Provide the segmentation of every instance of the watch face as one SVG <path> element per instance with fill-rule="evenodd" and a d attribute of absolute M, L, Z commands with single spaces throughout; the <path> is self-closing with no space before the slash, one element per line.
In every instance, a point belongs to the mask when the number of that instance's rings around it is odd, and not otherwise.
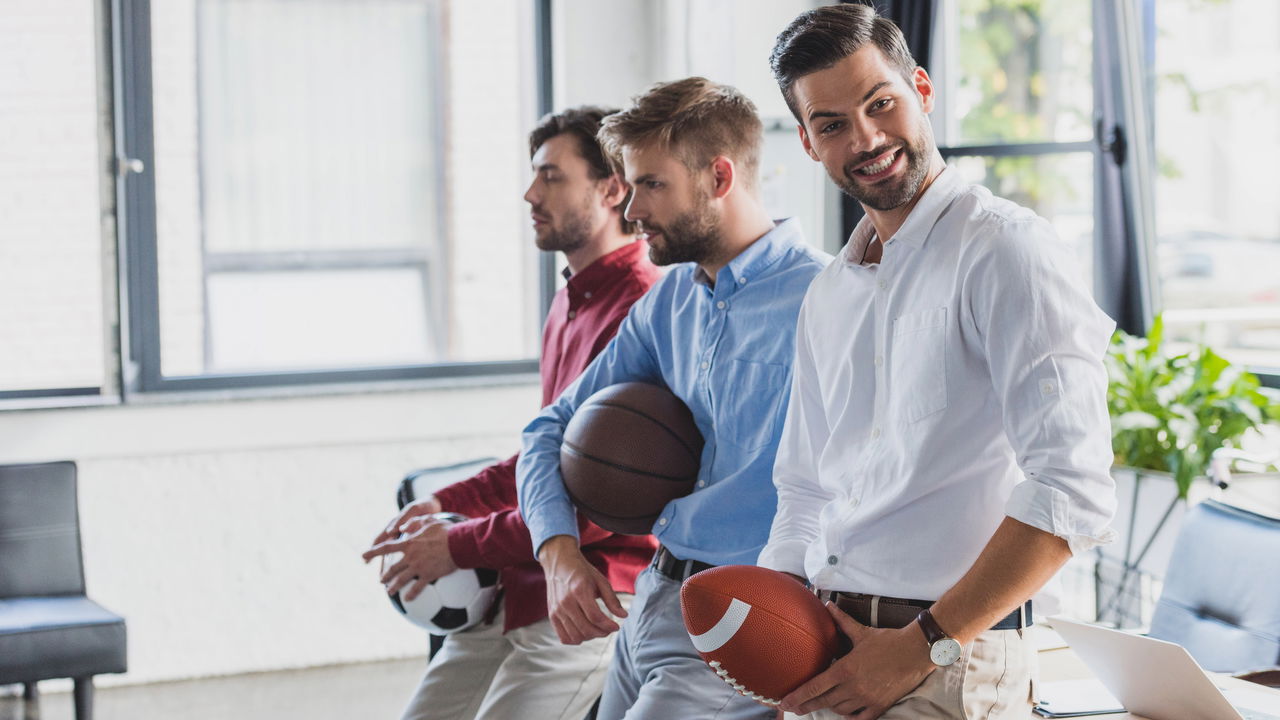
<path fill-rule="evenodd" d="M 949 666 L 958 660 L 962 651 L 962 647 L 958 641 L 948 637 L 938 640 L 931 644 L 930 649 L 930 656 L 933 663 L 939 666 Z"/>

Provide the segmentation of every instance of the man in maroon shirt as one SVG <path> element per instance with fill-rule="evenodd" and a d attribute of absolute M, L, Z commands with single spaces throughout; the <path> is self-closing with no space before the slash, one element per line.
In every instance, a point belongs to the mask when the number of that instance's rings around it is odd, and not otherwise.
<path fill-rule="evenodd" d="M 456 568 L 497 568 L 505 591 L 499 620 L 446 638 L 404 714 L 404 720 L 467 720 L 494 717 L 579 720 L 599 695 L 613 651 L 613 635 L 574 646 L 562 645 L 548 618 L 545 579 L 516 503 L 515 455 L 407 507 L 376 537 L 364 560 L 399 551 L 405 557 L 382 576 L 389 593 L 405 588 L 405 599 L 413 599 L 426 584 Z M 538 248 L 565 254 L 567 286 L 556 293 L 544 327 L 541 366 L 543 407 L 555 399 L 611 340 L 630 307 L 660 276 L 648 259 L 648 245 L 634 238 L 635 227 L 622 216 L 629 193 L 616 158 L 608 157 L 594 137 L 607 110 L 585 106 L 544 118 L 529 137 L 534 177 L 524 199 L 530 204 Z M 579 518 L 583 552 L 619 593 L 634 593 L 634 580 L 651 558 L 656 546 L 651 536 L 618 536 Z M 427 517 L 444 509 L 473 519 L 452 526 Z M 624 607 L 609 608 L 615 615 L 626 616 Z"/>

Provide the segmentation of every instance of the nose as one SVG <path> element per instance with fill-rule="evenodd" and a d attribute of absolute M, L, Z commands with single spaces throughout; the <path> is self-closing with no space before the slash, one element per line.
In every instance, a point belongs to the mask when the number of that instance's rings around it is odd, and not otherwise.
<path fill-rule="evenodd" d="M 851 119 L 849 138 L 850 151 L 855 155 L 873 151 L 883 146 L 885 141 L 885 135 L 873 120 L 863 117 Z"/>
<path fill-rule="evenodd" d="M 648 214 L 647 210 L 638 197 L 639 193 L 633 191 L 624 212 L 624 218 L 628 221 L 634 222 L 643 220 Z"/>
<path fill-rule="evenodd" d="M 530 183 L 523 197 L 524 200 L 531 205 L 537 205 L 540 199 L 541 195 L 538 191 L 538 179 L 535 177 Z"/>

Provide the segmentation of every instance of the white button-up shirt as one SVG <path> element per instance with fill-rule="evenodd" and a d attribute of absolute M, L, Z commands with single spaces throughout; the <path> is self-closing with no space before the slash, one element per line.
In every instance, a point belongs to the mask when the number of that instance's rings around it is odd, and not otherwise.
<path fill-rule="evenodd" d="M 843 251 L 812 283 L 800 313 L 791 400 L 773 474 L 780 502 L 760 565 L 807 576 L 818 588 L 928 600 L 937 599 L 967 572 L 1006 515 L 1065 539 L 1075 554 L 1111 539 L 1110 523 L 1116 504 L 1103 356 L 1114 326 L 1072 271 L 1071 254 L 1044 219 L 977 186 L 964 183 L 954 169 L 946 169 L 933 181 L 899 230 L 884 246 L 880 264 L 860 263 L 875 230 L 865 217 Z"/>

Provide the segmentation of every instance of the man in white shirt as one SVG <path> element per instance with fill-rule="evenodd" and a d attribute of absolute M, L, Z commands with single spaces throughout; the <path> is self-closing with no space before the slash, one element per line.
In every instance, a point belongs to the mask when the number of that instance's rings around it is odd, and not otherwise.
<path fill-rule="evenodd" d="M 780 505 L 759 564 L 809 579 L 853 644 L 852 651 L 782 701 L 785 710 L 818 718 L 1026 718 L 1029 714 L 1034 655 L 1022 628 L 1030 623 L 1030 601 L 1072 555 L 1110 540 L 1115 501 L 1103 355 L 1114 326 L 1069 269 L 1070 253 L 1043 218 L 964 181 L 940 158 L 928 120 L 936 95 L 926 71 L 916 66 L 897 27 L 863 5 L 838 5 L 803 13 L 779 36 L 772 58 L 773 72 L 796 118 L 804 148 L 866 212 L 843 251 L 813 283 L 800 314 L 791 401 L 774 470 Z"/>

